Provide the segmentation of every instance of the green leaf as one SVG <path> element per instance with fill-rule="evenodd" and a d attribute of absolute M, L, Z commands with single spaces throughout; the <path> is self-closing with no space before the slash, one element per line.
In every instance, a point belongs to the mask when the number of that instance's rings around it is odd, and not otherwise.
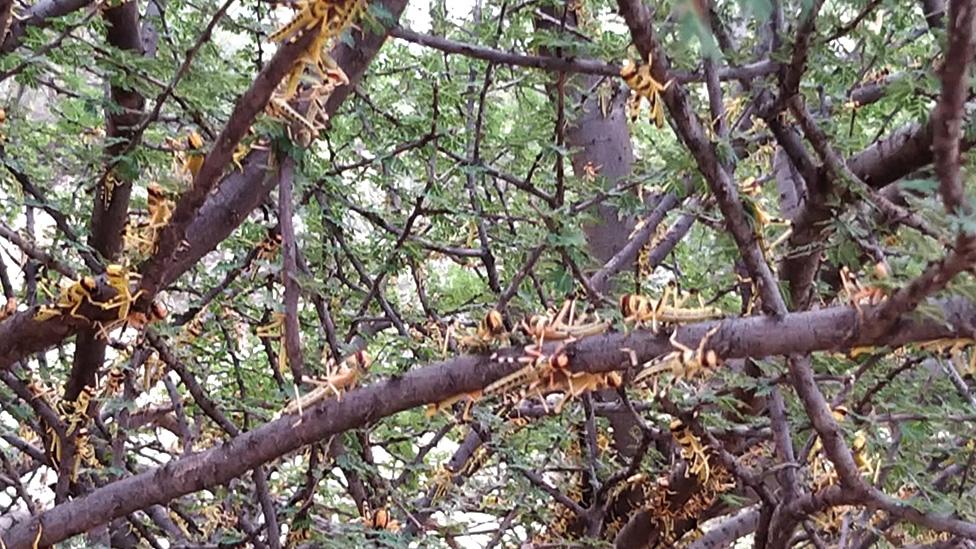
<path fill-rule="evenodd" d="M 916 192 L 925 195 L 934 194 L 938 189 L 939 185 L 938 181 L 932 178 L 927 178 L 925 179 L 909 179 L 903 180 L 898 183 L 899 188 L 905 191 Z"/>

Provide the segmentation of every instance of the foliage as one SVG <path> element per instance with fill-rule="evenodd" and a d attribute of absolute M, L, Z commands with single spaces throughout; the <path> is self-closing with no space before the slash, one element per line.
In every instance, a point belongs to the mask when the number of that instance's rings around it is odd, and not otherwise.
<path fill-rule="evenodd" d="M 650 1 L 657 43 L 671 64 L 669 75 L 706 128 L 710 153 L 737 186 L 732 203 L 724 203 L 674 110 L 676 89 L 667 90 L 668 124 L 660 129 L 646 116 L 624 123 L 625 84 L 605 71 L 560 72 L 495 61 L 508 52 L 618 67 L 625 59 L 643 62 L 619 6 L 641 2 L 411 2 L 399 26 L 490 51 L 487 56 L 450 52 L 390 38 L 307 149 L 284 118 L 264 111 L 251 125 L 243 167 L 226 166 L 225 179 L 244 176 L 262 150 L 273 156 L 263 177 L 279 177 L 288 158 L 296 164 L 292 200 L 295 241 L 289 243 L 275 191 L 224 239 L 155 298 L 170 314 L 149 327 L 112 325 L 103 361 L 94 365 L 93 405 L 82 414 L 94 453 L 75 469 L 55 462 L 49 414 L 64 420 L 69 387 L 83 381 L 83 335 L 24 358 L 2 375 L 3 504 L 12 517 L 29 516 L 261 427 L 318 385 L 294 383 L 294 372 L 331 381 L 364 349 L 372 363 L 358 385 L 377 384 L 467 354 L 515 353 L 530 362 L 533 337 L 518 330 L 523 318 L 557 309 L 570 297 L 589 319 L 611 319 L 608 331 L 649 334 L 650 320 L 635 328 L 617 308 L 617 297 L 633 291 L 657 299 L 669 288 L 687 295 L 686 310 L 716 307 L 732 331 L 763 311 L 727 207 L 744 215 L 781 292 L 796 306 L 787 264 L 813 250 L 817 259 L 810 309 L 872 305 L 858 289 L 889 299 L 945 259 L 958 234 L 974 234 L 971 213 L 945 213 L 931 155 L 884 184 L 829 176 L 826 161 L 789 107 L 763 118 L 760 93 L 779 94 L 803 17 L 817 17 L 798 94 L 833 151 L 855 171 L 855 158 L 890 135 L 926 125 L 944 87 L 936 68 L 947 55 L 945 26 L 928 28 L 919 2 L 711 1 L 711 18 L 699 12 L 707 2 Z M 677 364 L 651 386 L 615 386 L 603 376 L 599 391 L 580 391 L 556 414 L 557 395 L 485 394 L 467 414 L 464 401 L 432 415 L 420 406 L 386 417 L 368 417 L 355 428 L 263 462 L 249 474 L 110 523 L 112 539 L 239 545 L 267 539 L 270 521 L 290 546 L 473 546 L 535 544 L 628 545 L 639 520 L 652 525 L 640 543 L 684 547 L 736 511 L 770 505 L 720 454 L 776 485 L 777 499 L 790 470 L 802 496 L 841 483 L 783 356 L 737 355 L 717 369 L 689 350 L 708 372 L 693 379 L 683 353 L 657 353 Z M 84 260 L 87 253 L 136 275 L 152 264 L 158 240 L 107 258 L 100 250 L 93 214 L 106 174 L 133 193 L 123 208 L 131 230 L 159 210 L 149 188 L 160 187 L 170 208 L 194 185 L 186 158 L 210 152 L 241 97 L 276 53 L 266 37 L 293 16 L 293 10 L 254 0 L 234 4 L 199 45 L 217 5 L 171 0 L 159 8 L 138 2 L 145 53 L 110 43 L 106 14 L 125 5 L 105 1 L 38 24 L 13 23 L 24 34 L 0 58 L 4 95 L 0 223 L 15 236 L 0 243 L 4 293 L 32 315 L 75 282 L 58 272 L 102 275 Z M 856 347 L 862 326 L 853 324 L 848 338 L 812 355 L 812 373 L 838 418 L 842 440 L 865 482 L 926 512 L 973 522 L 972 339 Z M 788 544 L 807 547 L 844 538 L 895 546 L 950 538 L 863 500 L 807 512 Z M 775 69 L 749 79 L 722 78 L 724 129 L 715 124 L 703 75 L 706 57 L 724 69 L 771 62 Z M 357 27 L 345 31 L 333 45 L 358 51 L 366 33 L 397 21 L 391 2 L 371 2 Z M 636 252 L 598 288 L 593 281 L 659 205 L 675 201 Z M 782 174 L 787 160 L 776 121 L 799 141 L 822 186 Z M 158 115 L 135 137 L 115 124 L 129 113 L 112 98 L 129 93 L 146 99 L 137 123 L 163 99 Z M 807 242 L 785 203 L 783 185 L 799 185 L 807 208 L 822 207 Z M 966 271 L 933 298 L 976 301 L 972 277 Z M 909 308 L 901 319 L 947 325 L 939 300 Z M 513 346 L 484 331 L 487 310 L 501 310 Z M 281 322 L 295 316 L 303 363 L 294 365 Z M 785 463 L 772 431 L 786 428 L 797 463 Z M 785 17 L 779 49 L 773 49 L 768 30 L 776 5 Z M 68 543 L 87 547 L 109 539 L 94 530 Z M 785 398 L 785 421 L 777 426 L 768 403 Z M 719 356 L 736 345 L 719 332 L 712 345 Z M 602 151 L 622 130 L 629 150 Z M 299 284 L 298 307 L 289 309 L 288 279 Z M 293 244 L 299 257 L 292 273 L 281 251 Z M 104 389 L 113 370 L 125 379 L 117 393 Z M 204 136 L 202 152 L 186 147 L 190 133 Z M 873 85 L 881 90 L 860 104 L 852 100 Z M 342 387 L 326 399 L 341 400 L 357 389 Z M 892 219 L 890 204 L 916 219 Z M 802 339 L 801 334 L 769 333 L 769 339 Z M 601 114 L 600 93 L 610 98 L 609 114 Z M 664 321 L 662 340 L 680 323 Z M 703 459 L 712 473 L 692 472 Z M 844 288 L 848 271 L 860 282 Z M 376 523 L 382 511 L 396 523 Z"/>

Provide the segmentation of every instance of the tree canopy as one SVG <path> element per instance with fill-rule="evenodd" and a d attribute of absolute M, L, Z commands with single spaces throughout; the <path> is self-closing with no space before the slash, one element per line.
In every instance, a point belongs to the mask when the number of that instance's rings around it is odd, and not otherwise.
<path fill-rule="evenodd" d="M 976 538 L 976 391 L 976 221 L 971 203 L 974 0 L 578 0 L 498 1 L 339 0 L 190 2 L 183 0 L 2 0 L 0 8 L 0 281 L 6 305 L 0 312 L 0 536 L 4 547 L 652 547 L 968 547 Z"/>

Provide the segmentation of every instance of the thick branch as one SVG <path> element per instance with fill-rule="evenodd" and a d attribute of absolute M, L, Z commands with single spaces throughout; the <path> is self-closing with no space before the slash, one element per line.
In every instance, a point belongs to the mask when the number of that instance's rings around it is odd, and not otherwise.
<path fill-rule="evenodd" d="M 289 72 L 298 58 L 312 43 L 315 33 L 308 32 L 301 35 L 294 41 L 283 45 L 259 74 L 252 85 L 240 98 L 228 122 L 214 144 L 195 177 L 191 188 L 182 195 L 177 203 L 169 223 L 160 234 L 157 252 L 140 269 L 143 275 L 140 288 L 144 291 L 146 298 L 150 298 L 164 287 L 164 281 L 168 278 L 171 258 L 180 253 L 185 246 L 184 242 L 189 234 L 187 230 L 219 180 L 225 167 L 230 163 L 233 153 L 257 116 L 263 111 L 279 83 Z"/>
<path fill-rule="evenodd" d="M 243 171 L 231 173 L 208 198 L 186 230 L 187 239 L 174 255 L 165 259 L 158 258 L 143 273 L 145 282 L 147 272 L 156 281 L 152 285 L 158 289 L 166 287 L 213 249 L 248 217 L 250 212 L 262 202 L 277 182 L 267 174 L 269 155 L 266 150 L 254 150 L 247 156 Z M 0 323 L 0 368 L 6 368 L 21 358 L 48 348 L 71 336 L 88 324 L 80 319 L 60 317 L 47 322 L 33 321 L 35 310 L 17 314 Z M 379 50 L 386 38 L 384 34 L 368 34 L 353 48 L 343 43 L 334 50 L 333 56 L 351 79 L 353 84 L 336 89 L 326 107 L 326 113 L 332 116 L 351 89 L 362 77 L 369 63 Z M 406 0 L 386 0 L 381 3 L 389 13 L 399 16 L 406 4 Z M 88 308 L 82 311 L 92 320 L 110 320 L 114 312 Z M 283 49 L 297 55 L 290 45 Z M 259 78 L 270 78 L 266 71 Z M 151 294 L 143 294 L 146 299 L 152 298 Z"/>
<path fill-rule="evenodd" d="M 0 49 L 4 53 L 9 53 L 19 46 L 28 27 L 38 27 L 43 28 L 49 25 L 52 18 L 60 17 L 81 9 L 92 3 L 92 0 L 41 0 L 34 4 L 24 16 L 15 17 L 9 32 Z"/>
<path fill-rule="evenodd" d="M 111 168 L 120 162 L 119 158 L 132 148 L 138 138 L 136 130 L 145 102 L 144 96 L 135 89 L 116 84 L 109 87 L 109 98 L 113 108 L 106 109 L 106 139 L 103 158 L 108 171 L 95 187 L 91 213 L 89 243 L 106 261 L 115 262 L 123 247 L 123 238 L 128 215 L 134 172 L 117 171 Z M 77 339 L 71 372 L 65 387 L 64 399 L 75 400 L 86 386 L 94 386 L 96 382 L 96 371 L 105 361 L 106 341 L 99 337 L 93 328 L 82 332 Z M 103 16 L 107 24 L 107 42 L 120 50 L 143 54 L 138 2 L 127 2 L 106 10 Z"/>
<path fill-rule="evenodd" d="M 932 148 L 935 160 L 935 169 L 940 181 L 940 189 L 946 209 L 951 214 L 968 213 L 960 171 L 961 164 L 960 143 L 962 136 L 963 107 L 969 91 L 969 66 L 974 53 L 973 34 L 974 11 L 976 7 L 969 1 L 951 1 L 949 9 L 949 45 L 942 71 L 942 90 L 940 99 L 933 113 L 932 122 L 934 131 Z"/>
<path fill-rule="evenodd" d="M 410 371 L 405 374 L 351 391 L 340 400 L 328 400 L 309 410 L 298 425 L 294 416 L 283 417 L 236 437 L 222 445 L 105 486 L 84 497 L 65 503 L 3 533 L 6 546 L 29 546 L 37 532 L 39 523 L 43 523 L 42 544 L 51 544 L 131 512 L 236 478 L 254 467 L 325 438 L 427 403 L 440 401 L 458 393 L 478 390 L 518 368 L 513 359 L 522 354 L 520 347 L 501 350 L 496 361 L 485 355 L 466 355 Z M 717 350 L 726 358 L 758 357 L 829 350 L 835 351 L 857 319 L 857 312 L 848 306 L 789 314 L 778 320 L 771 317 L 753 317 L 680 327 L 678 339 L 686 343 L 699 340 L 707 330 L 721 323 L 720 329 L 712 338 Z M 631 349 L 642 362 L 673 350 L 666 336 L 637 331 L 627 334 L 615 333 L 585 338 L 565 348 L 574 370 L 596 372 L 623 368 L 630 364 L 630 354 L 622 349 Z M 976 315 L 976 305 L 960 299 L 942 303 L 945 323 L 922 320 L 904 323 L 883 336 L 849 342 L 853 346 L 901 345 L 914 341 L 967 337 Z M 939 522 L 953 532 L 969 531 L 952 521 Z M 910 511 L 902 511 L 909 520 L 914 520 Z"/>

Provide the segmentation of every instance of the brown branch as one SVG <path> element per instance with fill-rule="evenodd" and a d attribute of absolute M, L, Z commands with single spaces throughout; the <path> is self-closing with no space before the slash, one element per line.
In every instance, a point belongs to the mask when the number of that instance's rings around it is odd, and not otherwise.
<path fill-rule="evenodd" d="M 881 2 L 881 0 L 870 0 L 852 20 L 842 25 L 835 31 L 826 37 L 820 40 L 821 43 L 825 43 L 830 42 L 848 34 L 860 24 Z"/>
<path fill-rule="evenodd" d="M 255 246 L 250 249 L 241 262 L 228 271 L 221 282 L 207 291 L 198 301 L 181 314 L 172 317 L 171 324 L 177 327 L 183 326 L 188 322 L 198 313 L 205 308 L 218 296 L 223 292 L 246 270 L 247 270 L 256 258 L 260 251 L 260 247 Z M 269 238 L 278 233 L 278 228 L 268 230 Z"/>
<path fill-rule="evenodd" d="M 521 347 L 500 350 L 496 361 L 486 355 L 467 355 L 409 371 L 402 375 L 348 392 L 340 401 L 331 399 L 307 410 L 302 422 L 296 425 L 294 415 L 286 416 L 239 435 L 219 446 L 99 488 L 88 495 L 57 506 L 5 532 L 3 538 L 8 546 L 30 545 L 43 522 L 42 544 L 51 544 L 133 511 L 210 486 L 228 481 L 261 464 L 312 443 L 396 413 L 431 402 L 439 402 L 457 393 L 479 390 L 519 367 L 513 359 L 522 355 Z M 754 317 L 689 325 L 679 328 L 679 339 L 687 342 L 699 340 L 711 328 L 722 325 L 712 340 L 725 358 L 758 357 L 836 349 L 859 315 L 853 308 L 840 307 L 789 314 L 778 320 L 771 317 Z M 642 362 L 673 350 L 667 336 L 635 331 L 627 334 L 615 333 L 585 338 L 565 348 L 575 371 L 599 372 L 629 367 L 631 355 L 622 348 L 632 349 Z M 863 337 L 848 344 L 855 346 L 898 346 L 914 341 L 971 336 L 969 326 L 976 317 L 976 306 L 961 300 L 942 302 L 945 322 L 907 321 L 883 336 L 872 339 Z M 962 534 L 976 531 L 975 526 L 942 517 L 922 516 L 908 508 L 886 504 L 907 519 Z"/>
<path fill-rule="evenodd" d="M 833 210 L 827 205 L 832 189 L 825 173 L 805 172 L 801 169 L 807 184 L 808 195 L 805 204 L 794 217 L 794 233 L 790 240 L 790 252 L 784 260 L 781 271 L 783 279 L 789 281 L 795 308 L 804 308 L 819 262 L 819 242 L 823 241 L 824 224 L 830 219 Z M 888 136 L 849 158 L 845 163 L 852 174 L 873 189 L 879 189 L 933 162 L 933 125 L 931 121 L 922 125 L 909 124 L 898 129 Z M 928 233 L 926 224 L 920 223 L 913 217 L 906 217 L 905 221 L 924 233 Z M 886 207 L 885 202 L 876 200 L 875 204 L 887 215 L 895 214 L 900 217 L 899 212 Z M 960 143 L 961 149 L 966 150 L 972 146 L 972 141 L 967 140 Z M 853 194 L 846 194 L 844 199 L 848 201 Z"/>
<path fill-rule="evenodd" d="M 263 203 L 278 181 L 267 169 L 271 156 L 268 151 L 258 150 L 249 155 L 242 171 L 231 173 L 208 199 L 187 230 L 189 245 L 182 252 L 170 260 L 170 265 L 163 280 L 163 287 L 169 285 L 227 237 L 249 216 L 250 212 Z"/>
<path fill-rule="evenodd" d="M 681 215 L 668 230 L 665 235 L 650 252 L 647 259 L 648 265 L 657 267 L 674 249 L 690 230 L 698 216 L 694 212 L 700 205 L 699 200 L 692 200 L 688 205 L 688 209 L 693 211 Z"/>
<path fill-rule="evenodd" d="M 451 476 L 449 481 L 455 486 L 467 479 L 459 473 L 480 448 L 487 444 L 491 439 L 492 434 L 487 425 L 477 423 L 472 425 L 454 453 L 444 466 Z M 417 520 L 409 523 L 406 529 L 407 535 L 414 535 L 423 528 L 423 525 L 436 510 L 430 507 L 437 489 L 436 485 L 428 486 L 427 493 L 414 503 L 415 510 L 412 514 Z"/>
<path fill-rule="evenodd" d="M 95 189 L 90 225 L 89 244 L 109 261 L 113 261 L 121 251 L 125 224 L 127 220 L 132 183 L 131 177 L 124 174 L 117 174 L 111 181 L 103 177 Z M 133 148 L 138 137 L 137 128 L 145 102 L 143 95 L 134 88 L 114 85 L 110 89 L 110 101 L 119 108 L 106 109 L 106 144 L 104 153 L 107 173 L 111 173 L 112 167 L 120 162 L 119 158 Z M 107 24 L 107 42 L 120 50 L 143 54 L 138 5 L 131 3 L 125 3 L 106 10 L 103 16 Z"/>
<path fill-rule="evenodd" d="M 504 310 L 513 297 L 517 294 L 519 286 L 524 279 L 532 270 L 546 248 L 545 243 L 537 246 L 530 251 L 524 264 L 511 280 L 507 288 L 502 292 L 496 305 L 497 310 Z"/>
<path fill-rule="evenodd" d="M 298 273 L 296 257 L 298 249 L 294 228 L 293 213 L 293 187 L 295 171 L 295 161 L 289 156 L 283 155 L 278 175 L 279 195 L 279 225 L 282 238 L 281 252 L 282 262 L 282 274 L 284 289 L 284 348 L 279 351 L 286 354 L 295 383 L 302 383 L 304 367 L 299 318 L 299 301 L 301 290 L 297 277 Z"/>
<path fill-rule="evenodd" d="M 555 204 L 555 198 L 527 181 L 506 173 L 502 172 L 483 163 L 477 162 L 473 160 L 454 153 L 442 146 L 438 146 L 437 150 L 441 153 L 464 165 L 477 168 L 484 171 L 488 175 L 502 180 L 520 189 L 541 199 L 551 205 Z"/>
<path fill-rule="evenodd" d="M 774 386 L 767 403 L 777 458 L 780 464 L 784 466 L 778 476 L 786 495 L 786 499 L 796 497 L 800 492 L 799 484 L 796 478 L 796 472 L 794 467 L 796 460 L 785 401 L 782 392 Z M 771 505 L 769 499 L 765 498 L 763 503 L 767 506 Z"/>
<path fill-rule="evenodd" d="M 327 177 L 339 176 L 348 171 L 364 168 L 397 157 L 405 152 L 421 148 L 440 137 L 440 135 L 432 131 L 417 139 L 402 143 L 383 154 L 379 154 L 359 161 L 348 164 L 336 166 L 322 174 Z M 302 203 L 306 203 L 309 199 L 312 193 L 310 188 L 302 197 Z M 324 182 L 320 180 L 318 183 L 320 185 Z"/>
<path fill-rule="evenodd" d="M 320 293 L 317 291 L 310 295 L 322 328 L 325 334 L 326 339 L 330 356 L 337 358 L 343 356 L 338 341 L 336 333 L 336 327 L 329 307 Z M 303 274 L 311 278 L 312 274 L 305 260 L 301 250 L 297 250 L 296 257 L 298 267 Z"/>
<path fill-rule="evenodd" d="M 77 276 L 73 269 L 30 242 L 15 231 L 0 223 L 0 237 L 4 238 L 16 246 L 28 257 L 68 278 L 73 279 Z"/>
<path fill-rule="evenodd" d="M 807 61 L 809 53 L 810 42 L 815 31 L 816 19 L 823 4 L 823 0 L 816 0 L 804 7 L 806 12 L 805 16 L 801 21 L 796 31 L 792 54 L 791 62 L 782 66 L 780 82 L 780 94 L 777 103 L 783 107 L 798 93 L 800 81 L 807 67 Z M 780 111 L 781 107 L 775 110 Z"/>
<path fill-rule="evenodd" d="M 572 58 L 512 53 L 477 45 L 454 41 L 441 37 L 419 33 L 402 27 L 396 27 L 390 32 L 393 37 L 449 53 L 457 54 L 498 64 L 535 68 L 553 72 L 562 72 L 619 78 L 619 67 L 594 59 Z M 772 61 L 762 61 L 739 67 L 727 67 L 716 72 L 719 80 L 751 80 L 777 71 L 777 64 Z M 704 81 L 705 77 L 699 73 L 683 73 L 675 73 L 676 81 L 683 83 Z"/>
<path fill-rule="evenodd" d="M 177 203 L 169 223 L 160 234 L 156 253 L 140 267 L 142 278 L 140 288 L 148 300 L 165 286 L 165 282 L 170 276 L 172 258 L 184 251 L 187 246 L 184 242 L 189 234 L 188 229 L 229 163 L 236 148 L 251 126 L 257 115 L 263 111 L 278 84 L 291 69 L 298 58 L 312 43 L 316 33 L 302 33 L 297 39 L 282 46 L 260 72 L 251 86 L 239 99 L 229 119 L 195 177 L 191 188 L 182 194 Z"/>
<path fill-rule="evenodd" d="M 934 238 L 938 238 L 936 232 L 918 215 L 890 201 L 875 189 L 865 184 L 848 166 L 834 149 L 827 135 L 819 126 L 797 95 L 789 103 L 789 109 L 799 123 L 805 135 L 824 164 L 831 179 L 830 183 L 836 187 L 846 189 L 846 195 L 864 193 L 869 197 L 870 201 L 886 218 L 890 222 L 899 222 L 914 228 L 920 232 Z"/>
<path fill-rule="evenodd" d="M 177 357 L 163 339 L 151 329 L 146 332 L 147 339 L 159 354 L 160 358 L 169 368 L 175 372 L 200 409 L 228 434 L 233 437 L 241 434 L 241 430 L 223 414 L 218 410 L 217 406 L 198 382 L 193 374 Z"/>
<path fill-rule="evenodd" d="M 268 545 L 272 549 L 281 549 L 280 535 L 280 531 L 277 519 L 277 512 L 267 482 L 265 467 L 257 467 L 252 472 L 252 477 L 255 483 L 255 490 L 262 509 L 266 524 Z"/>
<path fill-rule="evenodd" d="M 495 256 L 492 252 L 484 219 L 482 203 L 477 191 L 479 176 L 473 171 L 469 169 L 465 175 L 465 186 L 475 219 L 478 239 L 481 245 L 480 258 L 485 270 L 489 288 L 498 295 L 501 291 Z M 481 145 L 486 101 L 492 82 L 493 64 L 489 63 L 486 69 L 480 93 L 476 98 L 472 92 L 466 103 L 466 117 L 465 128 L 468 138 L 466 154 L 476 164 L 481 163 Z M 477 77 L 477 72 L 473 64 L 468 75 L 468 88 L 474 91 Z M 429 162 L 427 178 L 431 179 L 435 177 L 435 164 Z M 435 87 L 435 106 L 437 96 Z"/>
<path fill-rule="evenodd" d="M 849 101 L 857 107 L 867 105 L 878 101 L 884 97 L 893 84 L 914 76 L 912 72 L 902 72 L 888 75 L 883 78 L 879 81 L 874 81 L 862 84 L 850 90 L 847 97 Z"/>
<path fill-rule="evenodd" d="M 357 204 L 341 196 L 336 196 L 334 200 L 346 206 L 351 210 L 362 216 L 378 227 L 392 234 L 399 236 L 403 233 L 403 229 L 390 222 L 382 215 Z M 423 248 L 449 256 L 456 257 L 466 257 L 477 258 L 483 256 L 480 249 L 458 247 L 442 245 L 416 235 L 409 235 L 408 239 Z M 315 189 L 311 193 L 321 192 L 320 189 Z"/>
<path fill-rule="evenodd" d="M 735 541 L 755 531 L 758 527 L 760 512 L 754 508 L 746 508 L 734 515 L 718 523 L 701 537 L 689 544 L 687 549 L 706 549 L 718 547 L 733 547 Z"/>
<path fill-rule="evenodd" d="M 367 288 L 371 287 L 372 281 L 366 268 L 350 247 L 344 236 L 343 230 L 326 217 L 323 221 L 331 230 L 333 237 L 354 267 L 355 271 Z M 378 292 L 375 296 L 378 303 L 389 321 L 401 335 L 406 335 L 408 332 L 400 316 L 385 297 L 383 292 Z M 325 210 L 327 205 L 322 193 L 317 190 L 314 194 L 321 207 Z M 370 290 L 356 287 L 351 281 L 342 280 L 356 291 L 367 292 Z M 351 334 L 357 327 L 353 325 L 350 330 Z"/>
<path fill-rule="evenodd" d="M 940 29 L 944 28 L 945 0 L 922 0 L 920 1 L 927 26 L 931 29 Z"/>
<path fill-rule="evenodd" d="M 803 172 L 809 194 L 806 204 L 794 223 L 794 234 L 789 241 L 792 251 L 784 262 L 783 270 L 784 278 L 789 281 L 794 304 L 803 307 L 809 298 L 809 292 L 819 261 L 819 252 L 814 245 L 822 239 L 823 224 L 830 218 L 832 210 L 825 204 L 833 190 L 822 174 Z M 877 189 L 931 162 L 932 124 L 922 126 L 910 125 L 900 129 L 887 138 L 874 144 L 846 162 L 850 172 L 872 187 Z M 896 214 L 924 232 L 926 226 L 914 217 L 898 211 L 882 199 L 874 201 L 886 215 Z M 839 173 L 839 163 L 835 162 L 833 173 Z"/>
<path fill-rule="evenodd" d="M 726 110 L 723 99 L 723 93 L 718 72 L 718 55 L 705 53 L 703 57 L 703 66 L 710 113 L 712 122 L 711 127 L 719 140 L 727 140 L 729 135 L 729 125 L 726 116 Z M 708 18 L 702 18 L 702 23 L 708 25 L 709 29 L 716 38 L 722 34 L 722 25 L 717 13 L 710 6 Z M 728 40 L 724 40 L 727 48 L 731 46 Z M 751 84 L 747 83 L 742 86 L 747 89 Z M 730 161 L 734 162 L 734 158 Z"/>
<path fill-rule="evenodd" d="M 21 480 L 18 472 L 9 459 L 5 451 L 0 451 L 0 464 L 3 470 L 5 478 L 3 480 L 5 484 L 13 486 L 17 495 L 24 503 L 28 511 L 32 514 L 37 514 L 37 509 L 33 498 L 28 492 Z"/>
<path fill-rule="evenodd" d="M 8 302 L 12 299 L 16 299 L 16 295 L 12 284 L 6 264 L 3 260 L 2 256 L 0 256 L 0 288 L 6 301 Z"/>
<path fill-rule="evenodd" d="M 904 372 L 917 366 L 922 360 L 918 358 L 907 360 L 900 366 L 891 370 L 885 377 L 867 390 L 864 394 L 852 408 L 853 412 L 858 415 L 864 415 L 867 411 L 873 397 L 879 392 L 893 381 L 895 377 Z"/>
<path fill-rule="evenodd" d="M 601 269 L 589 277 L 589 283 L 598 293 L 606 293 L 610 288 L 610 279 L 623 269 L 631 265 L 638 255 L 641 249 L 654 235 L 658 226 L 669 212 L 678 204 L 678 200 L 674 193 L 667 193 L 659 199 L 655 207 L 647 217 L 643 219 L 641 228 L 633 233 L 627 244 L 608 261 L 604 265 Z"/>
<path fill-rule="evenodd" d="M 408 238 L 414 224 L 422 212 L 423 203 L 428 193 L 437 180 L 432 176 L 427 178 L 426 186 L 418 195 L 415 201 L 414 207 L 394 245 L 391 254 L 396 254 Z M 369 290 L 360 305 L 356 316 L 362 316 L 373 299 L 384 300 L 381 289 L 389 272 L 384 269 L 369 282 Z M 401 335 L 407 335 L 402 326 L 398 326 Z M 355 326 L 351 326 L 349 335 L 350 339 L 355 330 Z"/>
<path fill-rule="evenodd" d="M 52 464 L 43 450 L 15 436 L 8 434 L 3 434 L 0 438 L 27 456 L 34 460 L 39 464 L 51 466 Z"/>
<path fill-rule="evenodd" d="M 566 507 L 577 516 L 584 516 L 587 511 L 577 503 L 541 478 L 537 473 L 520 466 L 512 467 L 525 477 L 532 484 L 545 492 L 549 495 L 556 501 Z"/>
<path fill-rule="evenodd" d="M 401 27 L 395 27 L 391 32 L 391 36 L 413 43 L 450 53 L 487 61 L 496 64 L 517 66 L 541 69 L 552 72 L 563 72 L 594 75 L 619 78 L 619 68 L 600 60 L 575 58 L 571 59 L 559 57 L 511 53 L 487 47 L 450 40 L 442 37 L 420 33 Z"/>

